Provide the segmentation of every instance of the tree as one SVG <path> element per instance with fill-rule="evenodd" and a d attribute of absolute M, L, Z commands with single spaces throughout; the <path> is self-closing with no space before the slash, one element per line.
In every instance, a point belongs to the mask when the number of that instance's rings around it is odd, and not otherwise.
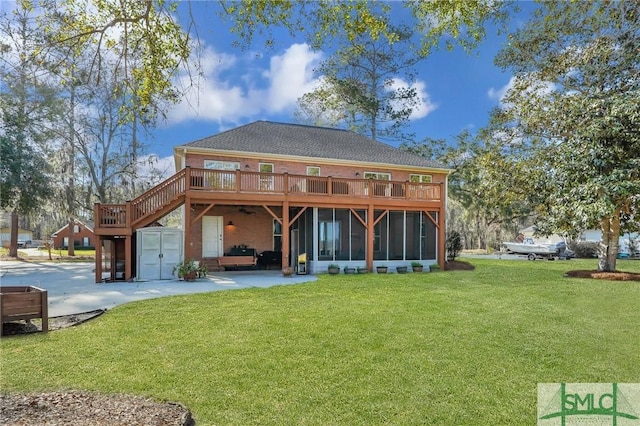
<path fill-rule="evenodd" d="M 575 234 L 586 229 L 600 228 L 603 234 L 598 269 L 606 271 L 615 270 L 619 236 L 629 228 L 638 226 L 640 215 L 640 97 L 640 10 L 634 2 L 560 2 L 544 2 L 527 25 L 509 36 L 509 42 L 496 58 L 496 64 L 514 72 L 513 84 L 503 101 L 500 109 L 494 113 L 494 120 L 513 136 L 507 143 L 514 145 L 526 144 L 533 140 L 541 141 L 533 149 L 527 165 L 546 177 L 530 185 L 530 199 L 537 204 L 538 227 L 543 233 L 564 232 Z"/>
<path fill-rule="evenodd" d="M 49 170 L 45 141 L 49 136 L 48 130 L 56 112 L 55 93 L 46 83 L 45 74 L 45 63 L 36 56 L 43 44 L 43 35 L 33 23 L 34 18 L 31 10 L 19 3 L 15 10 L 8 16 L 4 13 L 0 18 L 0 31 L 4 43 L 0 46 L 3 53 L 0 70 L 0 128 L 2 165 L 0 169 L 0 202 L 2 209 L 10 209 L 12 213 L 10 256 L 17 256 L 18 215 L 27 215 L 37 210 L 41 202 L 51 196 Z"/>
<path fill-rule="evenodd" d="M 314 48 L 319 49 L 335 41 L 346 40 L 353 42 L 357 37 L 367 35 L 373 40 L 384 39 L 390 42 L 396 41 L 398 35 L 390 23 L 390 16 L 393 10 L 389 2 L 370 0 L 353 0 L 338 2 L 325 1 L 309 2 L 268 0 L 264 1 L 244 1 L 223 3 L 224 11 L 223 15 L 232 21 L 233 25 L 232 31 L 236 33 L 240 40 L 237 45 L 245 45 L 251 42 L 257 34 L 267 38 L 267 45 L 274 45 L 276 37 L 274 29 L 285 28 L 293 38 L 302 34 Z M 442 2 L 427 2 L 419 0 L 406 0 L 400 6 L 406 13 L 406 25 L 421 36 L 415 49 L 420 56 L 427 56 L 430 51 L 443 43 L 442 35 L 451 35 L 443 42 L 447 48 L 452 48 L 455 42 L 467 49 L 475 47 L 485 36 L 484 23 L 488 20 L 500 21 L 506 17 L 506 3 L 479 0 Z"/>
<path fill-rule="evenodd" d="M 187 32 L 182 29 L 178 17 L 178 1 L 154 0 L 106 0 L 95 2 L 88 0 L 64 0 L 57 3 L 58 7 L 46 12 L 42 17 L 43 27 L 51 33 L 51 44 L 65 45 L 76 52 L 87 51 L 92 53 L 93 59 L 90 74 L 92 81 L 99 81 L 108 63 L 104 58 L 115 57 L 126 67 L 131 78 L 126 80 L 128 91 L 138 97 L 140 102 L 132 106 L 143 110 L 158 100 L 176 100 L 179 95 L 171 82 L 180 65 L 194 65 L 188 63 L 193 47 L 190 31 L 194 30 L 197 43 L 197 32 L 193 18 L 189 16 Z M 239 39 L 238 45 L 247 46 L 256 34 L 266 35 L 268 44 L 274 44 L 276 28 L 286 28 L 294 37 L 302 34 L 317 49 L 334 40 L 354 40 L 357 35 L 369 34 L 373 39 L 384 38 L 393 42 L 396 35 L 387 25 L 391 8 L 390 3 L 366 0 L 355 0 L 340 2 L 303 2 L 291 0 L 275 0 L 253 1 L 246 0 L 235 2 L 221 2 L 220 15 L 230 20 Z M 486 20 L 505 18 L 503 3 L 479 0 L 444 2 L 430 2 L 410 0 L 403 3 L 410 26 L 420 35 L 419 53 L 424 56 L 433 48 L 441 44 L 441 36 L 447 34 L 464 47 L 469 49 L 484 38 L 485 30 L 483 24 Z M 129 63 L 131 51 L 142 52 L 143 61 L 138 64 Z M 50 25 L 49 18 L 54 15 L 57 22 L 62 16 L 62 26 Z M 453 44 L 448 38 L 444 43 L 449 47 Z"/>
<path fill-rule="evenodd" d="M 113 72 L 112 67 L 124 69 L 122 85 L 129 95 L 136 97 L 140 101 L 127 104 L 128 112 L 133 115 L 134 110 L 140 115 L 154 115 L 162 111 L 151 109 L 165 101 L 177 101 L 179 96 L 173 84 L 173 79 L 182 64 L 187 62 L 192 49 L 189 33 L 183 30 L 176 16 L 178 2 L 159 0 L 108 0 L 97 2 L 89 0 L 63 0 L 53 9 L 45 10 L 41 20 L 50 38 L 50 47 L 59 50 L 66 49 L 67 55 L 60 56 L 59 65 L 65 64 L 68 59 L 88 54 L 92 58 L 85 77 L 90 84 L 99 84 L 107 71 Z"/>
<path fill-rule="evenodd" d="M 373 39 L 367 34 L 356 36 L 327 60 L 323 61 L 317 72 L 323 76 L 323 84 L 316 90 L 303 96 L 298 102 L 300 112 L 319 113 L 319 117 L 309 117 L 315 122 L 328 118 L 332 121 L 331 126 L 343 123 L 344 127 L 362 134 L 366 134 L 374 140 L 383 139 L 406 140 L 402 132 L 421 100 L 418 93 L 413 85 L 415 81 L 412 67 L 423 58 L 412 49 L 413 34 L 407 27 L 396 27 L 394 42 L 383 39 Z"/>
<path fill-rule="evenodd" d="M 131 199 L 137 195 L 138 161 L 144 147 L 139 141 L 137 135 L 145 126 L 154 124 L 158 113 L 162 108 L 156 103 L 162 96 L 156 96 L 146 99 L 144 108 L 135 87 L 140 81 L 135 78 L 135 72 L 143 61 L 143 44 L 128 45 L 132 23 L 125 20 L 121 24 L 122 34 L 109 34 L 109 43 L 101 43 L 90 36 L 88 41 L 96 43 L 87 51 L 76 49 L 64 42 L 53 43 L 45 53 L 50 62 L 58 64 L 52 71 L 50 76 L 61 88 L 65 111 L 56 128 L 58 149 L 54 160 L 58 167 L 59 175 L 63 180 L 57 183 L 60 194 L 56 201 L 57 209 L 66 213 L 69 233 L 68 238 L 69 255 L 74 256 L 74 226 L 76 219 L 91 217 L 94 202 L 110 202 Z M 67 10 L 56 10 L 46 17 L 49 34 L 56 40 L 63 34 L 68 22 Z M 96 58 L 99 58 L 100 69 L 95 71 Z"/>
<path fill-rule="evenodd" d="M 432 140 L 428 138 L 421 143 L 405 143 L 400 147 L 416 154 L 437 160 L 453 171 L 448 180 L 449 195 L 453 200 L 449 213 L 453 213 L 452 208 L 461 207 L 452 218 L 450 229 L 455 229 L 463 235 L 466 248 L 486 249 L 491 243 L 501 245 L 503 232 L 513 233 L 516 228 L 532 214 L 532 208 L 528 198 L 530 184 L 544 178 L 536 175 L 538 171 L 528 168 L 526 158 L 528 150 L 522 150 L 517 146 L 503 144 L 503 140 L 488 128 L 474 136 L 466 131 L 457 136 L 455 143 L 448 146 L 444 140 Z"/>

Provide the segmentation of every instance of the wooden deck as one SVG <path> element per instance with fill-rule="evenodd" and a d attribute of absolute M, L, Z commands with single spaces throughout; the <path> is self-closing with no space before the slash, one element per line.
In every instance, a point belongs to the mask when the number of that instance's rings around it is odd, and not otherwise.
<path fill-rule="evenodd" d="M 420 208 L 426 204 L 441 205 L 443 193 L 443 183 L 432 184 L 364 179 L 354 179 L 240 171 L 224 171 L 187 167 L 135 199 L 124 204 L 95 204 L 94 209 L 95 227 L 94 232 L 98 235 L 110 235 L 129 234 L 135 229 L 146 226 L 183 204 L 188 196 L 192 200 L 210 200 L 214 199 L 232 201 L 244 200 L 280 204 L 287 201 L 289 205 L 326 204 L 356 206 L 377 205 L 400 206 Z"/>

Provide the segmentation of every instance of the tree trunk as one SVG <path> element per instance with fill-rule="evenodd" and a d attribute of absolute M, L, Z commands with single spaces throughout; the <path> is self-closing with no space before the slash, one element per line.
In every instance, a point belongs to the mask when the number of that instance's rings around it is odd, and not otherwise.
<path fill-rule="evenodd" d="M 19 231 L 18 220 L 18 214 L 14 209 L 11 213 L 11 223 L 10 238 L 9 257 L 17 257 L 18 229 Z"/>
<path fill-rule="evenodd" d="M 75 220 L 72 218 L 69 219 L 68 232 L 68 255 L 71 256 L 75 256 L 74 246 L 75 246 L 74 238 L 74 234 Z"/>
<path fill-rule="evenodd" d="M 615 211 L 612 217 L 604 217 L 601 222 L 602 238 L 600 244 L 598 267 L 599 272 L 600 271 L 610 272 L 615 271 L 619 244 L 620 224 L 620 215 L 619 211 Z"/>

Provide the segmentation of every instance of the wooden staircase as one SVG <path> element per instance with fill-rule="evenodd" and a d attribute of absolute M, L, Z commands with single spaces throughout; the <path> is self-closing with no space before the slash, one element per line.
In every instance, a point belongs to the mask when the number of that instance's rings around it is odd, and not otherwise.
<path fill-rule="evenodd" d="M 95 234 L 100 235 L 132 235 L 135 230 L 149 225 L 174 210 L 185 202 L 186 180 L 188 169 L 182 169 L 171 177 L 132 200 L 122 204 L 98 204 L 94 205 Z"/>

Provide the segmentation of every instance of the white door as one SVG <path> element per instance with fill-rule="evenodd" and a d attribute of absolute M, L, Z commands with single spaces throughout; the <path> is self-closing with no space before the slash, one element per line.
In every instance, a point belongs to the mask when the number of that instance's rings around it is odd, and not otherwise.
<path fill-rule="evenodd" d="M 173 267 L 181 261 L 182 251 L 182 232 L 178 230 L 164 230 L 162 233 L 161 243 L 160 270 L 160 279 L 169 279 L 174 278 L 173 273 Z"/>
<path fill-rule="evenodd" d="M 139 240 L 138 245 L 140 251 L 139 255 L 138 276 L 139 279 L 146 279 L 153 280 L 161 278 L 161 231 L 146 231 L 144 232 L 139 232 L 138 235 Z"/>
<path fill-rule="evenodd" d="M 222 216 L 204 216 L 202 219 L 202 257 L 218 257 L 223 255 L 223 220 Z"/>

